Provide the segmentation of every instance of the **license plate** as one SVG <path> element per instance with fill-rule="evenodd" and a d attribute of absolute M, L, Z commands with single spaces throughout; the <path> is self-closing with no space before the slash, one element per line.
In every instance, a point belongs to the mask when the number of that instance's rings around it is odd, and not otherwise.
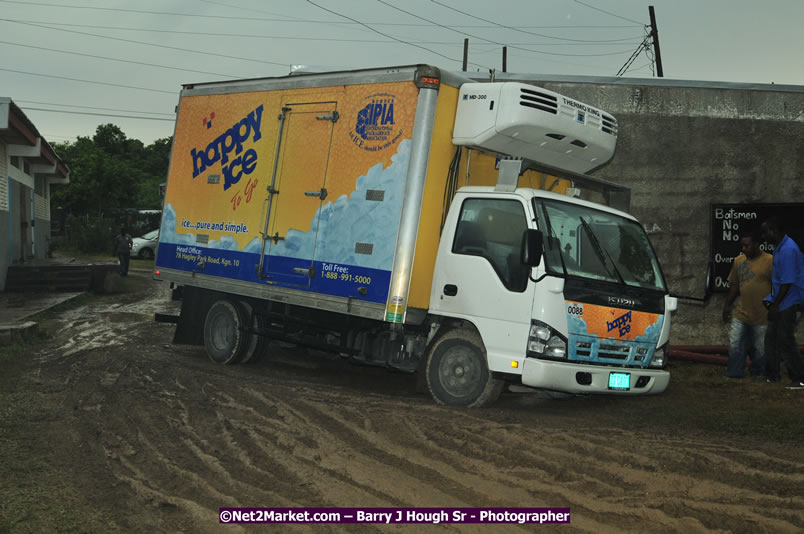
<path fill-rule="evenodd" d="M 609 389 L 614 390 L 626 391 L 630 390 L 630 373 L 611 372 L 609 375 L 608 386 Z"/>

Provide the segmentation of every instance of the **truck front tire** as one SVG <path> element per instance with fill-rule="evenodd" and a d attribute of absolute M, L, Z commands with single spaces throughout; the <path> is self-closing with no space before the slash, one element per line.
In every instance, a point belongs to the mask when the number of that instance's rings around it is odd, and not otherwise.
<path fill-rule="evenodd" d="M 484 346 L 480 337 L 475 331 L 466 329 L 455 329 L 447 332 L 436 339 L 428 350 L 426 369 L 427 386 L 434 400 L 440 404 L 477 408 L 485 406 L 495 401 L 501 393 L 504 385 L 503 381 L 493 378 L 488 368 Z"/>
<path fill-rule="evenodd" d="M 251 336 L 242 330 L 246 322 L 246 315 L 240 303 L 225 299 L 221 299 L 212 304 L 206 316 L 204 324 L 204 342 L 208 355 L 213 362 L 224 364 L 238 363 L 249 346 Z"/>

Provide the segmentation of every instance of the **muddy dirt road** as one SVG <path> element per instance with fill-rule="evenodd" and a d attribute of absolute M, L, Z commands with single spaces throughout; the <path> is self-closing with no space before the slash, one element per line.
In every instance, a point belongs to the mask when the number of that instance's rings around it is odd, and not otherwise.
<path fill-rule="evenodd" d="M 25 354 L 2 362 L 0 409 L 0 532 L 86 531 L 91 532 L 310 532 L 448 531 L 497 532 L 800 532 L 804 527 L 804 393 L 751 385 L 727 387 L 698 372 L 683 368 L 665 395 L 644 399 L 580 398 L 558 401 L 531 394 L 506 394 L 488 410 L 442 408 L 418 392 L 413 377 L 350 364 L 341 359 L 289 346 L 270 345 L 271 357 L 250 365 L 218 366 L 208 360 L 202 347 L 171 346 L 174 326 L 153 322 L 154 311 L 171 311 L 166 287 L 141 276 L 130 279 L 127 294 L 89 298 L 80 306 L 58 312 L 42 323 L 50 335 Z M 571 507 L 572 524 L 559 526 L 425 525 L 219 525 L 218 507 Z M 776 419 L 780 406 L 795 413 Z M 746 412 L 730 418 L 717 415 L 735 410 Z"/>

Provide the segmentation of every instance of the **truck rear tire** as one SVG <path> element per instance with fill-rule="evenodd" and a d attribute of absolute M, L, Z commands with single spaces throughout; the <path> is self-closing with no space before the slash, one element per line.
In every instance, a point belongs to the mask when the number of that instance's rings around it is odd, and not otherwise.
<path fill-rule="evenodd" d="M 427 352 L 426 376 L 428 389 L 436 402 L 440 404 L 476 408 L 485 406 L 495 401 L 501 394 L 505 382 L 493 377 L 488 368 L 484 346 L 480 337 L 475 331 L 466 329 L 453 329 L 436 339 Z"/>
<path fill-rule="evenodd" d="M 267 337 L 252 332 L 247 334 L 246 347 L 241 358 L 240 363 L 252 363 L 258 361 L 267 349 L 268 341 Z M 245 313 L 246 320 L 252 315 L 252 329 L 257 332 L 262 332 L 266 330 L 266 320 L 262 315 L 252 314 L 253 307 L 245 301 L 240 301 Z"/>
<path fill-rule="evenodd" d="M 240 303 L 225 299 L 221 299 L 212 304 L 207 313 L 204 325 L 204 343 L 208 355 L 212 361 L 222 364 L 230 364 L 238 362 L 242 357 L 248 347 L 251 335 L 241 329 L 245 326 L 246 316 Z"/>

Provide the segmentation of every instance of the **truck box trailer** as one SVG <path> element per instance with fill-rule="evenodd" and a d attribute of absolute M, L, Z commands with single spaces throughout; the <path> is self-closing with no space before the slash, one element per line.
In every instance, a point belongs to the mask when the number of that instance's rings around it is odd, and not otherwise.
<path fill-rule="evenodd" d="M 669 296 L 657 258 L 641 225 L 624 211 L 578 198 L 579 187 L 597 189 L 613 202 L 627 207 L 628 190 L 587 175 L 613 158 L 617 136 L 617 120 L 601 110 L 538 87 L 519 83 L 482 83 L 425 65 L 186 85 L 180 93 L 154 277 L 181 286 L 183 298 L 175 342 L 203 344 L 212 361 L 225 364 L 246 362 L 269 351 L 267 339 L 283 340 L 333 351 L 362 362 L 422 374 L 433 397 L 439 403 L 479 407 L 495 400 L 507 383 L 568 393 L 646 394 L 664 391 L 670 376 L 664 369 L 674 298 Z"/>

